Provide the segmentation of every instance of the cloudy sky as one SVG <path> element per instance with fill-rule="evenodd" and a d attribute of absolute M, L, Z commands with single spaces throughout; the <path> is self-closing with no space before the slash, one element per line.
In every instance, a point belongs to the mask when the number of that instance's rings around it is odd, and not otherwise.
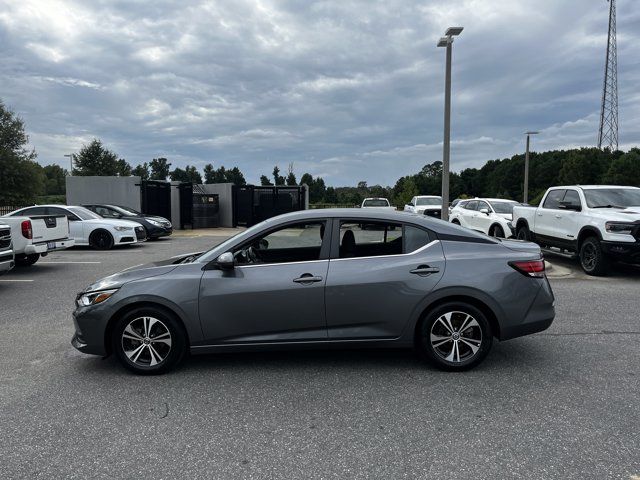
<path fill-rule="evenodd" d="M 24 119 L 41 164 L 68 164 L 64 156 L 96 137 L 134 165 L 164 155 L 177 167 L 188 164 L 239 167 L 251 183 L 278 164 L 283 171 L 292 162 L 296 172 L 323 176 L 329 185 L 348 185 L 364 179 L 371 184 L 393 184 L 399 176 L 416 172 L 425 164 L 442 158 L 444 51 L 435 44 L 448 25 L 462 25 L 465 29 L 454 45 L 452 136 L 452 170 L 481 165 L 488 159 L 513 155 L 523 150 L 525 129 L 541 130 L 533 145 L 538 150 L 594 145 L 596 140 L 606 40 L 608 3 L 604 0 L 317 1 L 230 0 L 224 1 L 0 0 L 0 98 Z M 621 149 L 640 144 L 640 3 L 636 0 L 618 0 L 618 37 Z"/>

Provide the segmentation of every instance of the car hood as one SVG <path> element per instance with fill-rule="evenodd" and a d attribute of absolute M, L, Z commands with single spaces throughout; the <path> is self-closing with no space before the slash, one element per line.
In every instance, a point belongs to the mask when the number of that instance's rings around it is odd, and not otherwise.
<path fill-rule="evenodd" d="M 95 219 L 85 220 L 84 223 L 104 225 L 119 226 L 133 228 L 140 226 L 138 222 L 126 220 L 114 219 L 103 218 L 99 219 Z"/>
<path fill-rule="evenodd" d="M 100 279 L 87 287 L 84 292 L 104 290 L 118 288 L 129 282 L 142 279 L 166 274 L 175 269 L 177 265 L 173 264 L 158 266 L 153 264 L 140 265 L 133 267 Z"/>
<path fill-rule="evenodd" d="M 441 205 L 427 205 L 425 206 L 420 206 L 416 207 L 416 211 L 421 212 L 423 212 L 427 210 L 441 210 Z"/>
<path fill-rule="evenodd" d="M 595 215 L 606 220 L 612 221 L 629 222 L 640 221 L 640 206 L 636 207 L 628 207 L 624 209 L 612 208 L 590 209 L 590 214 Z"/>

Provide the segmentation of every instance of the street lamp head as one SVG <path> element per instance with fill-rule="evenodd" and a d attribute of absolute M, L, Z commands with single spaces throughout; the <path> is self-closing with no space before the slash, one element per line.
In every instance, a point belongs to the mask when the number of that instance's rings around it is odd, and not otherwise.
<path fill-rule="evenodd" d="M 460 34 L 463 30 L 463 27 L 450 27 L 446 30 L 445 35 L 448 36 L 456 36 Z"/>
<path fill-rule="evenodd" d="M 441 37 L 438 42 L 437 47 L 447 47 L 449 44 L 453 42 L 453 39 L 449 37 Z"/>
<path fill-rule="evenodd" d="M 541 133 L 538 131 L 529 131 L 525 132 L 525 135 L 535 135 Z"/>

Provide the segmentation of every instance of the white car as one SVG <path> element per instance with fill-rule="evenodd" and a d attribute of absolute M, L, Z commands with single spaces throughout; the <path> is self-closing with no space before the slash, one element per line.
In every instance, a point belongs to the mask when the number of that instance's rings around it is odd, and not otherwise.
<path fill-rule="evenodd" d="M 110 249 L 114 246 L 133 244 L 147 239 L 143 225 L 136 222 L 124 220 L 104 218 L 83 207 L 77 206 L 53 205 L 38 206 L 28 207 L 12 212 L 9 216 L 56 215 L 65 215 L 69 221 L 70 237 L 75 240 L 75 245 L 88 245 L 94 248 L 102 250 Z"/>
<path fill-rule="evenodd" d="M 0 223 L 0 275 L 9 272 L 14 266 L 14 253 L 12 249 L 11 226 Z"/>
<path fill-rule="evenodd" d="M 429 195 L 414 196 L 409 203 L 404 206 L 404 211 L 407 212 L 427 215 L 436 218 L 441 218 L 442 202 L 442 197 Z"/>
<path fill-rule="evenodd" d="M 494 237 L 503 238 L 507 238 L 512 237 L 515 233 L 515 229 L 512 223 L 514 206 L 521 205 L 516 201 L 501 199 L 479 198 L 459 202 L 452 210 L 450 216 L 450 222 L 471 229 L 481 232 Z"/>
<path fill-rule="evenodd" d="M 562 253 L 577 255 L 584 271 L 590 275 L 605 275 L 611 262 L 615 260 L 628 263 L 640 263 L 640 188 L 628 186 L 575 185 L 551 187 L 547 190 L 538 207 L 519 206 L 514 209 L 514 221 L 518 239 L 534 241 L 543 247 L 560 249 Z"/>
<path fill-rule="evenodd" d="M 396 211 L 396 207 L 391 206 L 389 201 L 385 198 L 365 198 L 361 204 L 361 208 Z"/>

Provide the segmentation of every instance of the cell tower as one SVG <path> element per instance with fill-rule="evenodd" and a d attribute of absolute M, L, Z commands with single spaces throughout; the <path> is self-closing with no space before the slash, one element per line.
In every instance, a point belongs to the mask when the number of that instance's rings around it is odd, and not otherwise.
<path fill-rule="evenodd" d="M 605 71 L 599 127 L 598 144 L 598 149 L 608 148 L 612 151 L 618 150 L 618 99 L 617 76 L 617 53 L 616 30 L 616 5 L 615 0 L 607 0 L 610 2 L 609 15 L 608 38 L 605 67 Z"/>

